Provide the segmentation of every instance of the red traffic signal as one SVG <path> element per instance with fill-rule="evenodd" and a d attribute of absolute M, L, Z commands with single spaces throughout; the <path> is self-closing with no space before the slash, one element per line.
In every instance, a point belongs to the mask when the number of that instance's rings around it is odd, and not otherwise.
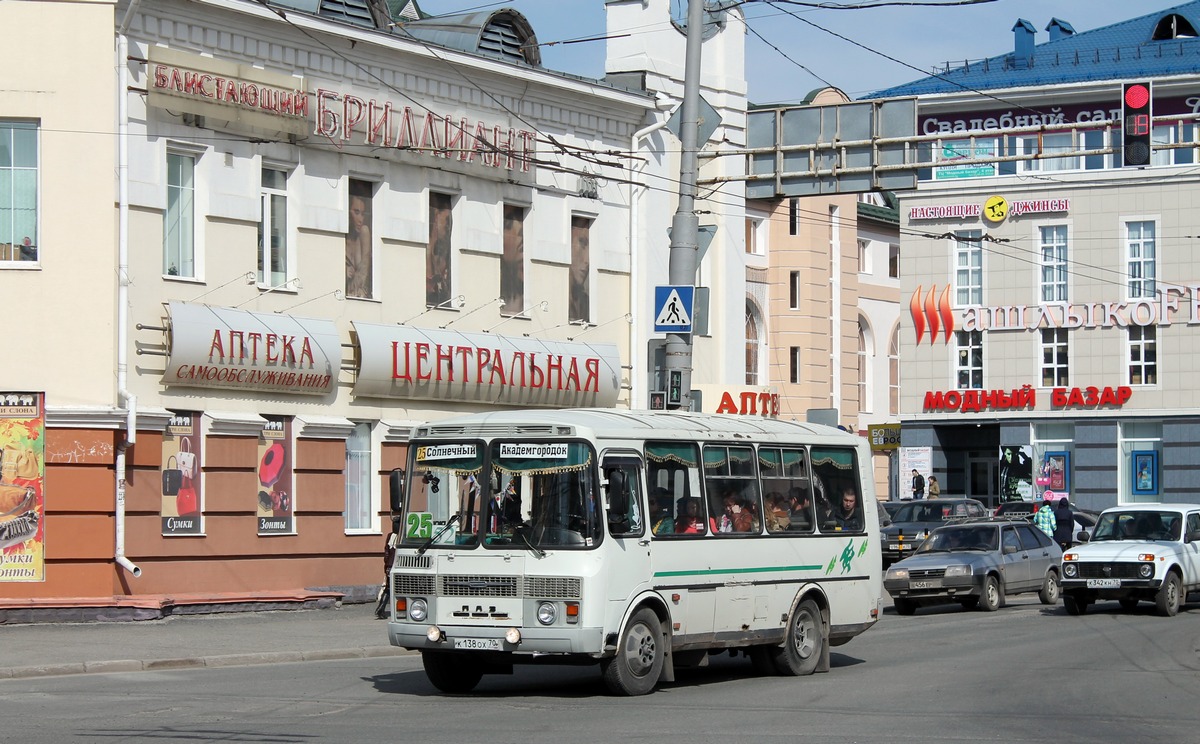
<path fill-rule="evenodd" d="M 1123 88 L 1122 103 L 1122 161 L 1124 166 L 1144 166 L 1150 164 L 1151 154 L 1152 109 L 1151 82 L 1126 83 Z"/>

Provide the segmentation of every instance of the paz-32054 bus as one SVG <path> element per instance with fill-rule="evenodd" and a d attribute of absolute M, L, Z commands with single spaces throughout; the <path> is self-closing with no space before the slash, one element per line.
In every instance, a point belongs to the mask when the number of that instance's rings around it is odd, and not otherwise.
<path fill-rule="evenodd" d="M 871 627 L 879 618 L 882 585 L 878 519 L 865 440 L 833 428 L 767 419 L 672 412 L 578 409 L 495 412 L 472 415 L 414 427 L 406 471 L 392 473 L 393 509 L 402 512 L 402 529 L 391 575 L 393 603 L 388 628 L 391 644 L 420 651 L 428 678 L 442 692 L 467 692 L 488 673 L 510 673 L 514 664 L 531 662 L 596 663 L 610 691 L 628 695 L 647 694 L 661 681 L 673 681 L 676 668 L 700 664 L 708 653 L 743 653 L 759 672 L 796 676 L 829 669 L 829 650 Z"/>

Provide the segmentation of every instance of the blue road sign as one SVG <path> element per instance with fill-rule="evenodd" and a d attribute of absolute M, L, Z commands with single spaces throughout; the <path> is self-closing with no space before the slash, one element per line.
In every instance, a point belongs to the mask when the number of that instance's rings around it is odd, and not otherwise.
<path fill-rule="evenodd" d="M 655 286 L 654 319 L 654 332 L 675 333 L 691 333 L 693 325 L 694 286 L 688 285 Z"/>

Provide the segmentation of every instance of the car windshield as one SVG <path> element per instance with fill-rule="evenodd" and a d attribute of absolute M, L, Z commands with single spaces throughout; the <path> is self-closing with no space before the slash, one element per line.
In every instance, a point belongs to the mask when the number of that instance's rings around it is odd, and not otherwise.
<path fill-rule="evenodd" d="M 943 552 L 974 551 L 984 550 L 993 551 L 997 549 L 997 529 L 990 525 L 950 527 L 935 530 L 916 552 L 920 553 Z"/>
<path fill-rule="evenodd" d="M 893 518 L 893 522 L 940 522 L 952 517 L 964 517 L 969 515 L 965 503 L 955 503 L 949 502 L 941 503 L 935 502 L 921 501 L 905 505 Z"/>
<path fill-rule="evenodd" d="M 1093 532 L 1092 541 L 1119 540 L 1180 540 L 1182 521 L 1181 515 L 1175 513 L 1130 509 L 1121 511 L 1107 512 L 1101 515 Z"/>
<path fill-rule="evenodd" d="M 456 443 L 416 444 L 412 471 L 408 476 L 402 539 L 407 546 L 476 546 L 481 542 L 488 547 L 513 546 L 538 552 L 541 548 L 592 547 L 601 539 L 601 521 L 596 472 L 596 459 L 589 444 L 581 442 L 492 442 L 485 463 L 483 443 L 465 441 Z"/>

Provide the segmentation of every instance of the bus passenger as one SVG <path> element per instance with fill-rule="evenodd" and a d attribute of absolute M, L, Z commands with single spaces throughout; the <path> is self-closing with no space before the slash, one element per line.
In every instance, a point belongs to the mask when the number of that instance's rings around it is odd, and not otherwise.
<path fill-rule="evenodd" d="M 704 528 L 701 521 L 699 500 L 695 498 L 684 498 L 679 501 L 679 515 L 675 523 L 675 534 L 704 534 Z"/>
<path fill-rule="evenodd" d="M 673 533 L 675 529 L 675 521 L 671 514 L 670 501 L 670 493 L 665 487 L 655 487 L 652 492 L 650 498 L 650 510 L 651 514 L 650 521 L 652 532 L 657 535 Z"/>
<path fill-rule="evenodd" d="M 790 516 L 786 499 L 780 493 L 772 492 L 766 498 L 765 508 L 766 512 L 766 525 L 768 533 L 773 533 L 785 531 L 790 527 Z"/>
<path fill-rule="evenodd" d="M 843 491 L 840 507 L 835 510 L 834 517 L 837 529 L 841 531 L 850 531 L 857 532 L 863 529 L 862 511 L 858 506 L 858 499 L 856 491 L 853 486 L 846 486 Z"/>
<path fill-rule="evenodd" d="M 789 501 L 788 510 L 790 522 L 789 528 L 793 530 L 801 530 L 806 531 L 812 528 L 813 521 L 812 514 L 812 504 L 806 488 L 794 487 L 789 491 Z"/>

